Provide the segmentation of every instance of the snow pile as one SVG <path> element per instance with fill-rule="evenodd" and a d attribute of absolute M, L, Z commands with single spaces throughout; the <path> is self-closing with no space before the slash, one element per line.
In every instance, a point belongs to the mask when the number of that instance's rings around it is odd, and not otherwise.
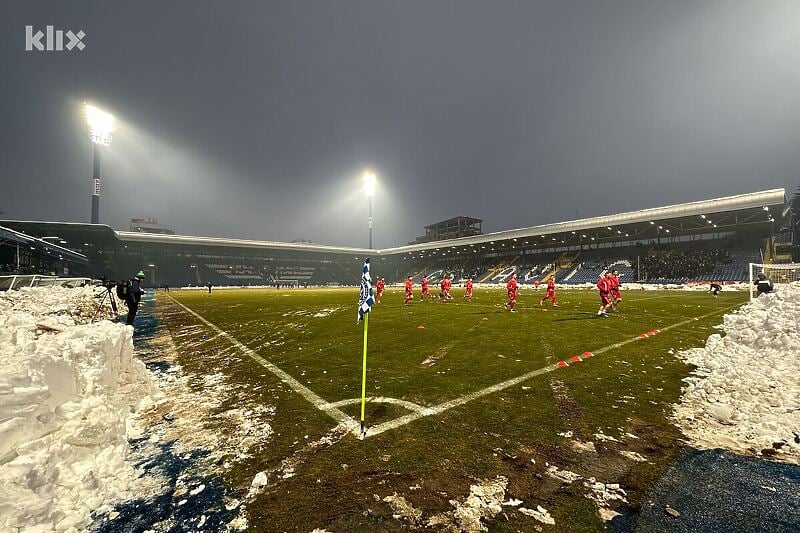
<path fill-rule="evenodd" d="M 800 463 L 800 436 L 793 432 L 800 432 L 800 316 L 800 283 L 781 287 L 779 292 L 757 298 L 733 313 L 725 315 L 721 328 L 726 336 L 710 335 L 704 348 L 688 350 L 678 354 L 684 361 L 697 366 L 696 376 L 686 378 L 681 400 L 674 410 L 674 418 L 693 444 L 701 448 L 724 448 L 737 452 L 752 452 L 792 463 Z"/>
<path fill-rule="evenodd" d="M 126 436 L 133 428 L 132 414 L 142 400 L 154 392 L 149 376 L 143 364 L 133 357 L 132 328 L 107 321 L 89 324 L 96 305 L 92 287 L 76 288 L 44 287 L 0 294 L 0 456 L 0 530 L 82 530 L 90 521 L 90 513 L 110 510 L 109 503 L 129 496 L 139 487 L 138 474 L 126 460 L 129 449 Z"/>

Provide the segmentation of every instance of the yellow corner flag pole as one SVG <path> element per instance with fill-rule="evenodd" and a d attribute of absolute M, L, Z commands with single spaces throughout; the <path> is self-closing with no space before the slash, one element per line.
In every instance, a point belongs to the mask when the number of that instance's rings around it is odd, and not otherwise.
<path fill-rule="evenodd" d="M 365 419 L 365 396 L 366 384 L 367 362 L 367 349 L 368 327 L 369 311 L 364 316 L 364 331 L 363 354 L 362 384 L 361 405 L 361 435 L 365 436 L 366 432 L 364 423 Z"/>

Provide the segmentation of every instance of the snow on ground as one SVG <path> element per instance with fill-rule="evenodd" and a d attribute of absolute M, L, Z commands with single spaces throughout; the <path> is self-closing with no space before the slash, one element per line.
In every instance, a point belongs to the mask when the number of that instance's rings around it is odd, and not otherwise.
<path fill-rule="evenodd" d="M 721 329 L 725 336 L 714 334 L 709 337 L 705 347 L 683 351 L 677 355 L 686 362 L 698 366 L 695 375 L 687 378 L 680 403 L 674 407 L 674 418 L 691 443 L 700 448 L 723 448 L 740 453 L 753 453 L 795 464 L 800 462 L 800 356 L 800 283 L 781 287 L 778 292 L 759 297 L 732 313 L 725 315 Z"/>
<path fill-rule="evenodd" d="M 556 525 L 554 520 L 546 509 L 541 506 L 537 506 L 536 510 L 521 507 L 517 510 L 524 515 L 530 516 L 542 523 L 548 525 Z"/>
<path fill-rule="evenodd" d="M 142 492 L 145 483 L 127 459 L 129 451 L 128 436 L 140 432 L 133 417 L 141 403 L 155 391 L 144 365 L 133 356 L 132 328 L 105 320 L 90 324 L 97 303 L 91 287 L 80 288 L 42 287 L 0 293 L 0 457 L 0 531 L 81 531 L 91 522 L 91 512 L 102 513 L 111 509 L 109 504 Z"/>
<path fill-rule="evenodd" d="M 499 476 L 494 479 L 484 481 L 470 486 L 470 495 L 462 502 L 455 500 L 450 500 L 450 504 L 454 507 L 453 511 L 435 515 L 429 518 L 427 526 L 433 528 L 437 527 L 449 530 L 476 532 L 488 530 L 482 522 L 483 519 L 491 519 L 501 512 L 508 482 L 507 477 Z"/>

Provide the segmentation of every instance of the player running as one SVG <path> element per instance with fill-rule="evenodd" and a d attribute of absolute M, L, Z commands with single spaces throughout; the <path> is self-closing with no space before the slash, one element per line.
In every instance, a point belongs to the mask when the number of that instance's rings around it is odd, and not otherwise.
<path fill-rule="evenodd" d="M 611 304 L 611 297 L 610 292 L 611 284 L 609 278 L 611 274 L 608 272 L 601 276 L 597 284 L 599 291 L 601 303 L 600 308 L 597 314 L 598 316 L 606 318 L 608 317 L 607 310 Z"/>
<path fill-rule="evenodd" d="M 420 301 L 424 301 L 426 296 L 432 298 L 434 297 L 431 293 L 429 289 L 429 282 L 427 277 L 424 273 L 421 280 L 421 288 L 422 292 Z"/>
<path fill-rule="evenodd" d="M 517 278 L 515 273 L 507 283 L 506 287 L 507 289 L 508 301 L 506 305 L 510 310 L 512 312 L 516 312 L 517 294 L 518 289 Z"/>
<path fill-rule="evenodd" d="M 555 283 L 554 278 L 552 275 L 547 282 L 547 287 L 545 296 L 540 300 L 540 307 L 546 300 L 551 300 L 553 307 L 558 307 L 555 291 Z"/>
<path fill-rule="evenodd" d="M 405 282 L 405 296 L 404 305 L 408 305 L 409 303 L 413 301 L 413 281 L 410 275 Z"/>
<path fill-rule="evenodd" d="M 471 301 L 473 294 L 473 282 L 471 278 L 469 278 L 466 282 L 465 287 L 465 291 L 464 298 L 469 299 L 467 300 Z"/>
<path fill-rule="evenodd" d="M 612 300 L 612 308 L 615 312 L 617 306 L 622 300 L 621 294 L 619 289 L 620 283 L 617 270 L 613 270 L 610 277 L 610 293 Z"/>
<path fill-rule="evenodd" d="M 384 278 L 378 278 L 377 282 L 376 283 L 376 301 L 379 305 L 380 304 L 382 299 L 382 296 L 385 290 L 385 282 Z"/>

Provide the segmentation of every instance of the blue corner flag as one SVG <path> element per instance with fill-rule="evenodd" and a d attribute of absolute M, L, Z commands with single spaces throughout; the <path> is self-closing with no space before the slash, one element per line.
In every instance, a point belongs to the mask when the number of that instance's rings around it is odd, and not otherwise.
<path fill-rule="evenodd" d="M 358 318 L 357 323 L 360 323 L 364 317 L 370 310 L 374 302 L 373 292 L 369 270 L 370 264 L 370 260 L 368 257 L 365 261 L 362 272 L 360 287 L 360 294 L 358 312 Z"/>

